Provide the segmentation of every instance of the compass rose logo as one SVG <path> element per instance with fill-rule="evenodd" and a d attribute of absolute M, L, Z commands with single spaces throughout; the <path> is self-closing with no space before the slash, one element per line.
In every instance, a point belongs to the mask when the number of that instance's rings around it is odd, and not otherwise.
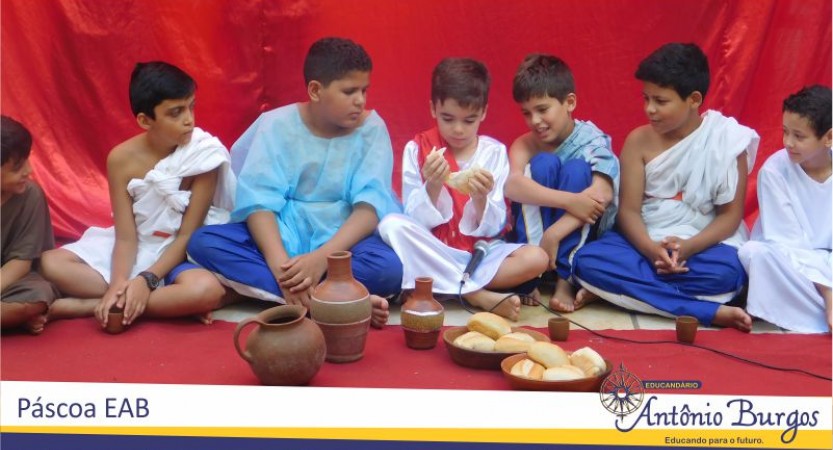
<path fill-rule="evenodd" d="M 638 410 L 643 401 L 644 393 L 642 381 L 635 375 L 627 371 L 624 365 L 621 362 L 619 369 L 611 373 L 603 382 L 600 389 L 600 398 L 601 402 L 606 409 L 621 418 Z"/>

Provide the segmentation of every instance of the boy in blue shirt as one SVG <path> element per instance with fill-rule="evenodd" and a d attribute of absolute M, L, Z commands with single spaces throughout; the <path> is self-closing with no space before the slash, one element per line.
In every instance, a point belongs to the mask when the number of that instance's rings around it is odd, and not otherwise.
<path fill-rule="evenodd" d="M 287 105 L 262 114 L 232 147 L 232 168 L 239 176 L 235 205 L 230 224 L 202 228 L 194 235 L 188 248 L 189 255 L 196 262 L 221 276 L 225 283 L 241 294 L 266 300 L 308 305 L 313 289 L 325 274 L 328 254 L 336 251 L 351 250 L 353 275 L 370 290 L 373 309 L 372 324 L 377 327 L 384 325 L 388 317 L 388 302 L 383 298 L 399 292 L 403 268 L 396 254 L 374 232 L 381 217 L 400 210 L 391 189 L 393 159 L 390 139 L 384 122 L 376 112 L 364 109 L 372 64 L 370 58 L 362 47 L 347 39 L 325 37 L 312 45 L 305 60 L 304 73 L 309 101 Z"/>
<path fill-rule="evenodd" d="M 550 269 L 557 273 L 556 290 L 550 302 L 550 308 L 564 312 L 570 312 L 584 305 L 584 296 L 576 296 L 576 287 L 571 278 L 572 257 L 579 248 L 612 225 L 616 211 L 615 199 L 619 180 L 619 163 L 612 151 L 610 138 L 591 122 L 573 119 L 572 115 L 577 103 L 574 80 L 569 67 L 558 57 L 542 54 L 531 54 L 521 63 L 513 82 L 513 98 L 519 105 L 530 131 L 516 139 L 510 148 L 510 174 L 505 187 L 506 196 L 515 202 L 513 206 L 518 242 L 540 245 L 550 257 Z"/>

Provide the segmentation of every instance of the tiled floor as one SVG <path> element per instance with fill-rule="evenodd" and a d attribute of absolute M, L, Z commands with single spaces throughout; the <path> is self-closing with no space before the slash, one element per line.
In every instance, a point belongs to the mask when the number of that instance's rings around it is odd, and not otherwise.
<path fill-rule="evenodd" d="M 667 329 L 671 330 L 675 329 L 675 323 L 673 319 L 627 311 L 604 301 L 596 301 L 573 313 L 566 315 L 569 319 L 593 330 L 613 329 L 618 330 L 646 329 L 657 330 Z M 252 301 L 231 305 L 214 313 L 214 319 L 237 322 L 254 315 L 264 309 L 275 305 L 267 302 Z M 513 325 L 546 328 L 548 319 L 554 315 L 541 307 L 522 306 L 520 319 Z M 470 315 L 456 300 L 442 302 L 445 309 L 445 326 L 461 326 L 466 324 Z M 755 320 L 753 324 L 753 333 L 781 333 L 785 331 L 774 325 L 760 320 Z M 400 324 L 399 305 L 393 304 L 389 324 L 396 325 Z M 548 302 L 552 291 L 545 286 L 542 290 L 543 297 L 542 301 Z M 574 323 L 570 328 L 577 329 Z M 700 326 L 702 330 L 709 328 Z"/>

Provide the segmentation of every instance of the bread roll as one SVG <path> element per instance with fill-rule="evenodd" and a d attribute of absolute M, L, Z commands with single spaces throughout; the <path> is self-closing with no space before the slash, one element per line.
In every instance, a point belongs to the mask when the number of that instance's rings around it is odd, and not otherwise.
<path fill-rule="evenodd" d="M 607 368 L 604 359 L 595 351 L 589 347 L 584 347 L 575 351 L 570 356 L 570 362 L 572 365 L 582 369 L 587 376 L 596 376 L 604 372 Z"/>
<path fill-rule="evenodd" d="M 524 359 L 514 364 L 510 371 L 512 375 L 529 379 L 537 380 L 541 380 L 545 369 L 543 366 L 529 359 Z"/>
<path fill-rule="evenodd" d="M 493 339 L 498 339 L 502 336 L 511 332 L 511 328 L 508 322 L 502 317 L 492 313 L 486 312 L 480 312 L 473 315 L 468 321 L 467 328 L 472 331 L 477 331 Z"/>
<path fill-rule="evenodd" d="M 570 364 L 569 357 L 566 352 L 557 345 L 547 342 L 538 341 L 531 344 L 528 351 L 528 356 L 533 360 L 543 365 L 547 368 L 551 368 Z"/>
<path fill-rule="evenodd" d="M 475 173 L 474 169 L 470 168 L 465 170 L 450 173 L 445 183 L 450 187 L 464 194 L 470 194 L 471 192 L 469 181 Z"/>
<path fill-rule="evenodd" d="M 543 374 L 542 379 L 544 381 L 566 381 L 582 379 L 587 377 L 583 371 L 579 368 L 571 365 L 564 365 L 546 369 Z"/>
<path fill-rule="evenodd" d="M 502 338 L 511 338 L 525 342 L 532 343 L 536 341 L 534 337 L 529 334 L 522 332 L 512 332 L 502 336 Z"/>
<path fill-rule="evenodd" d="M 458 347 L 476 351 L 493 352 L 495 347 L 495 340 L 494 340 L 483 334 L 476 331 L 470 331 L 460 336 L 453 341 L 453 345 Z"/>
<path fill-rule="evenodd" d="M 522 353 L 527 352 L 530 345 L 530 342 L 512 337 L 508 334 L 498 338 L 495 344 L 495 352 L 514 353 Z"/>

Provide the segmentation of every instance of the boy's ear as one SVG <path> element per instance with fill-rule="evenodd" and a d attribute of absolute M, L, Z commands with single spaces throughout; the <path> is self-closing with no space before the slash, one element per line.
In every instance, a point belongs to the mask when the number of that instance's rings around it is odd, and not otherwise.
<path fill-rule="evenodd" d="M 697 91 L 693 91 L 688 97 L 687 100 L 691 106 L 692 106 L 699 109 L 703 102 L 703 97 L 701 92 Z"/>
<path fill-rule="evenodd" d="M 488 108 L 488 104 L 484 105 L 480 119 L 480 121 L 484 121 L 486 119 Z"/>
<path fill-rule="evenodd" d="M 569 93 L 566 97 L 563 103 L 566 107 L 568 113 L 572 113 L 575 109 L 577 105 L 577 96 L 573 93 Z"/>
<path fill-rule="evenodd" d="M 430 110 L 432 118 L 437 119 L 436 106 L 433 100 L 429 100 Z"/>
<path fill-rule="evenodd" d="M 311 101 L 318 102 L 320 99 L 321 90 L 323 89 L 323 85 L 317 80 L 313 80 L 308 83 L 307 89 L 308 95 Z"/>
<path fill-rule="evenodd" d="M 140 127 L 145 130 L 148 130 L 151 126 L 153 122 L 153 119 L 152 119 L 144 113 L 140 112 L 136 117 L 137 122 Z"/>
<path fill-rule="evenodd" d="M 826 147 L 830 148 L 833 144 L 833 128 L 827 130 L 823 137 L 823 142 Z"/>

